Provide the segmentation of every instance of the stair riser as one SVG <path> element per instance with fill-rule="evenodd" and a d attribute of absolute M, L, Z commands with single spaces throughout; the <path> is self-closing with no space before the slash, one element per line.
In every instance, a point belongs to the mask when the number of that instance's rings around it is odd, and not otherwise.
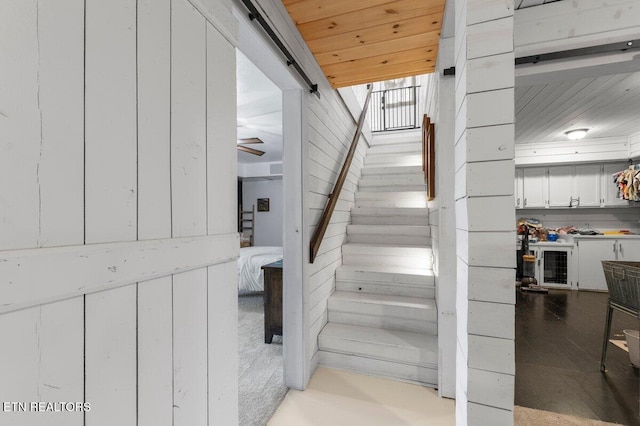
<path fill-rule="evenodd" d="M 414 332 L 424 333 L 433 335 L 437 335 L 437 323 L 433 321 L 420 321 L 416 320 L 391 317 L 384 317 L 373 315 L 369 315 L 347 312 L 342 312 L 329 310 L 328 315 L 328 321 L 334 323 L 349 324 L 353 325 Z"/>
<path fill-rule="evenodd" d="M 382 273 L 367 271 L 357 271 L 340 268 L 336 271 L 336 281 L 350 281 L 356 283 L 360 282 L 363 285 L 368 283 L 377 284 L 388 284 L 389 286 L 398 285 L 403 285 L 427 287 L 433 287 L 435 281 L 433 275 L 414 275 L 408 274 Z"/>
<path fill-rule="evenodd" d="M 417 142 L 421 142 L 421 134 L 422 130 L 419 128 L 417 129 L 397 130 L 385 132 L 374 133 L 371 141 L 371 145 L 375 146 L 391 144 L 397 144 Z"/>
<path fill-rule="evenodd" d="M 394 256 L 411 257 L 426 258 L 432 256 L 432 247 L 413 247 L 391 246 L 359 245 L 350 245 L 348 244 L 343 246 L 342 254 L 362 254 L 372 256 Z"/>
<path fill-rule="evenodd" d="M 319 349 L 332 352 L 361 356 L 369 358 L 401 363 L 416 366 L 433 367 L 437 367 L 437 355 L 424 349 L 402 347 L 387 345 L 382 345 L 371 342 L 349 340 L 327 335 L 320 333 L 318 340 Z"/>
<path fill-rule="evenodd" d="M 389 244 L 412 245 L 424 245 L 430 243 L 430 239 L 431 238 L 419 235 L 415 236 L 401 235 L 375 234 L 348 234 L 347 239 L 348 242 L 358 243 L 379 244 Z"/>
<path fill-rule="evenodd" d="M 389 216 L 375 215 L 361 215 L 352 213 L 352 224 L 371 225 L 420 225 L 425 226 L 429 225 L 429 219 L 425 216 L 403 216 L 393 215 Z"/>
<path fill-rule="evenodd" d="M 404 381 L 433 387 L 437 386 L 438 374 L 436 368 L 431 368 L 407 365 L 373 359 L 350 355 L 323 351 L 319 351 L 319 361 L 320 365 L 331 368 L 341 369 L 345 369 L 386 378 Z"/>
<path fill-rule="evenodd" d="M 435 299 L 435 288 L 424 286 L 424 287 L 399 284 L 387 283 L 348 281 L 336 281 L 336 291 L 364 292 L 363 293 L 381 294 L 398 296 L 428 298 Z"/>
<path fill-rule="evenodd" d="M 419 208 L 427 206 L 427 201 L 423 199 L 423 200 L 402 199 L 392 200 L 380 200 L 365 199 L 361 200 L 356 200 L 355 205 L 357 207 L 370 207 L 393 208 Z"/>
<path fill-rule="evenodd" d="M 422 159 L 420 154 L 375 154 L 366 156 L 365 163 L 368 166 L 390 166 L 394 167 L 413 166 L 422 166 Z"/>
<path fill-rule="evenodd" d="M 425 184 L 423 173 L 416 174 L 415 172 L 411 174 L 396 174 L 382 175 L 364 176 L 359 180 L 358 184 L 361 188 L 370 186 L 381 185 L 379 184 L 392 185 Z"/>
<path fill-rule="evenodd" d="M 391 226 L 383 227 L 372 225 L 369 226 L 365 225 L 347 225 L 347 234 L 360 234 L 364 235 L 373 234 L 383 234 L 388 236 L 399 235 L 405 235 L 429 237 L 431 230 L 429 226 Z"/>
<path fill-rule="evenodd" d="M 432 269 L 433 263 L 433 257 L 418 257 L 396 256 L 371 255 L 369 254 L 343 254 L 343 264 L 348 265 L 363 265 L 372 266 L 376 265 L 393 266 L 400 266 L 425 269 Z"/>
<path fill-rule="evenodd" d="M 422 322 L 437 321 L 437 313 L 435 309 L 427 309 L 414 307 L 391 305 L 380 303 L 366 303 L 358 301 L 351 301 L 329 298 L 328 305 L 329 312 L 339 312 L 369 316 L 386 317 L 392 319 L 401 320 L 405 319 L 416 322 Z M 364 324 L 352 324 L 355 325 L 366 325 Z"/>
<path fill-rule="evenodd" d="M 390 185 L 386 184 L 374 186 L 368 186 L 359 189 L 368 192 L 383 192 L 406 191 L 426 191 L 426 186 L 423 182 L 422 184 Z"/>
<path fill-rule="evenodd" d="M 387 153 L 402 153 L 406 152 L 413 153 L 421 153 L 422 149 L 422 145 L 421 142 L 414 142 L 408 143 L 400 143 L 379 145 L 375 145 L 370 147 L 366 155 L 380 154 Z"/>
<path fill-rule="evenodd" d="M 421 165 L 415 166 L 402 166 L 398 167 L 388 166 L 367 166 L 363 167 L 361 172 L 363 177 L 370 178 L 368 177 L 376 178 L 380 178 L 384 176 L 393 175 L 399 176 L 410 175 L 414 175 L 419 174 L 420 176 L 424 176 L 424 172 Z"/>
<path fill-rule="evenodd" d="M 375 200 L 398 200 L 402 199 L 409 200 L 417 200 L 415 199 L 423 200 L 427 200 L 427 192 L 422 190 L 418 191 L 389 191 L 385 192 L 361 190 L 355 193 L 355 199 L 360 200 L 364 200 L 368 199 Z M 426 206 L 424 209 L 426 210 Z"/>

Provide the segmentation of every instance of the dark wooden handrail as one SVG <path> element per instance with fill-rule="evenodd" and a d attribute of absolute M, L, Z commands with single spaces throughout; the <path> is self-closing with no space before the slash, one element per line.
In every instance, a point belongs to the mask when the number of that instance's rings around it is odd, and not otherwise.
<path fill-rule="evenodd" d="M 368 109 L 369 102 L 371 97 L 372 89 L 372 85 L 368 85 L 368 89 L 365 101 L 350 148 L 332 192 L 329 194 L 329 198 L 317 227 L 311 240 L 310 249 L 310 263 L 313 263 L 319 251 L 320 246 L 334 210 L 344 183 L 348 174 L 357 146 L 359 140 L 362 133 L 362 129 Z"/>

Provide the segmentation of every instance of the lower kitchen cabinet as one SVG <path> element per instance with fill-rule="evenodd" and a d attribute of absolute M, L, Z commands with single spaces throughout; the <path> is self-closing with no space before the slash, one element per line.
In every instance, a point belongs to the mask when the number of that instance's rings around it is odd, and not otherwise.
<path fill-rule="evenodd" d="M 566 245 L 543 243 L 531 243 L 529 249 L 531 254 L 535 256 L 535 276 L 538 285 L 546 287 L 554 288 L 575 289 L 576 280 L 574 272 L 575 268 L 573 255 L 574 247 L 570 245 Z"/>
<path fill-rule="evenodd" d="M 618 261 L 640 261 L 640 239 L 634 238 L 623 239 L 609 238 L 602 238 L 598 239 L 580 239 L 577 244 L 577 252 L 578 288 L 581 290 L 594 290 L 607 291 L 607 287 L 604 275 L 601 261 L 617 260 Z"/>
<path fill-rule="evenodd" d="M 617 260 L 624 261 L 631 261 L 636 262 L 640 261 L 640 239 L 625 239 L 621 240 L 618 240 L 617 255 L 618 255 Z"/>
<path fill-rule="evenodd" d="M 593 240 L 580 240 L 578 244 L 578 290 L 601 290 L 606 291 L 607 287 L 602 267 L 601 261 L 606 260 L 616 260 L 617 240 L 595 239 Z"/>

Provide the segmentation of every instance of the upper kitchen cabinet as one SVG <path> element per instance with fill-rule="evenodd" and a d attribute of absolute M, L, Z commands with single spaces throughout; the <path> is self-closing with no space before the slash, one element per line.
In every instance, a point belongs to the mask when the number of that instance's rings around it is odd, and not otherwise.
<path fill-rule="evenodd" d="M 548 189 L 546 172 L 546 168 L 525 168 L 523 171 L 523 207 L 528 208 L 543 208 L 547 206 L 548 194 Z"/>
<path fill-rule="evenodd" d="M 547 171 L 549 188 L 548 207 L 570 207 L 577 206 L 578 197 L 577 197 L 573 187 L 573 182 L 575 171 L 575 166 L 559 166 L 555 167 L 549 167 Z"/>
<path fill-rule="evenodd" d="M 629 201 L 618 198 L 618 191 L 616 186 L 613 181 L 613 174 L 625 169 L 629 167 L 627 163 L 612 163 L 603 165 L 602 180 L 602 206 L 629 206 Z"/>
<path fill-rule="evenodd" d="M 515 169 L 515 181 L 514 192 L 515 208 L 522 208 L 524 203 L 523 190 L 523 169 Z"/>
<path fill-rule="evenodd" d="M 515 187 L 516 201 L 516 208 L 549 208 L 598 207 L 614 207 L 629 206 L 631 202 L 617 198 L 617 188 L 613 181 L 613 174 L 627 168 L 626 163 L 612 163 L 604 164 L 598 163 L 596 164 L 570 165 L 516 169 Z M 522 201 L 518 202 L 520 197 Z"/>
<path fill-rule="evenodd" d="M 575 167 L 574 188 L 575 194 L 578 194 L 578 198 L 577 205 L 580 207 L 599 207 L 603 202 L 601 195 L 601 188 L 602 184 L 601 173 L 602 166 L 599 164 L 589 164 L 587 165 L 580 165 Z"/>

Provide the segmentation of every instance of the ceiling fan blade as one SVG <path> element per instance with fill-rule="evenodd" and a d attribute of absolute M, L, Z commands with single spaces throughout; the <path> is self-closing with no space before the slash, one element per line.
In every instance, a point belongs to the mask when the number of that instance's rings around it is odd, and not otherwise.
<path fill-rule="evenodd" d="M 266 152 L 262 151 L 244 146 L 238 145 L 237 148 L 238 150 L 249 153 L 254 155 L 261 156 Z"/>
<path fill-rule="evenodd" d="M 259 144 L 264 143 L 262 140 L 256 137 L 252 137 L 254 138 L 250 138 L 238 139 L 238 144 Z"/>

